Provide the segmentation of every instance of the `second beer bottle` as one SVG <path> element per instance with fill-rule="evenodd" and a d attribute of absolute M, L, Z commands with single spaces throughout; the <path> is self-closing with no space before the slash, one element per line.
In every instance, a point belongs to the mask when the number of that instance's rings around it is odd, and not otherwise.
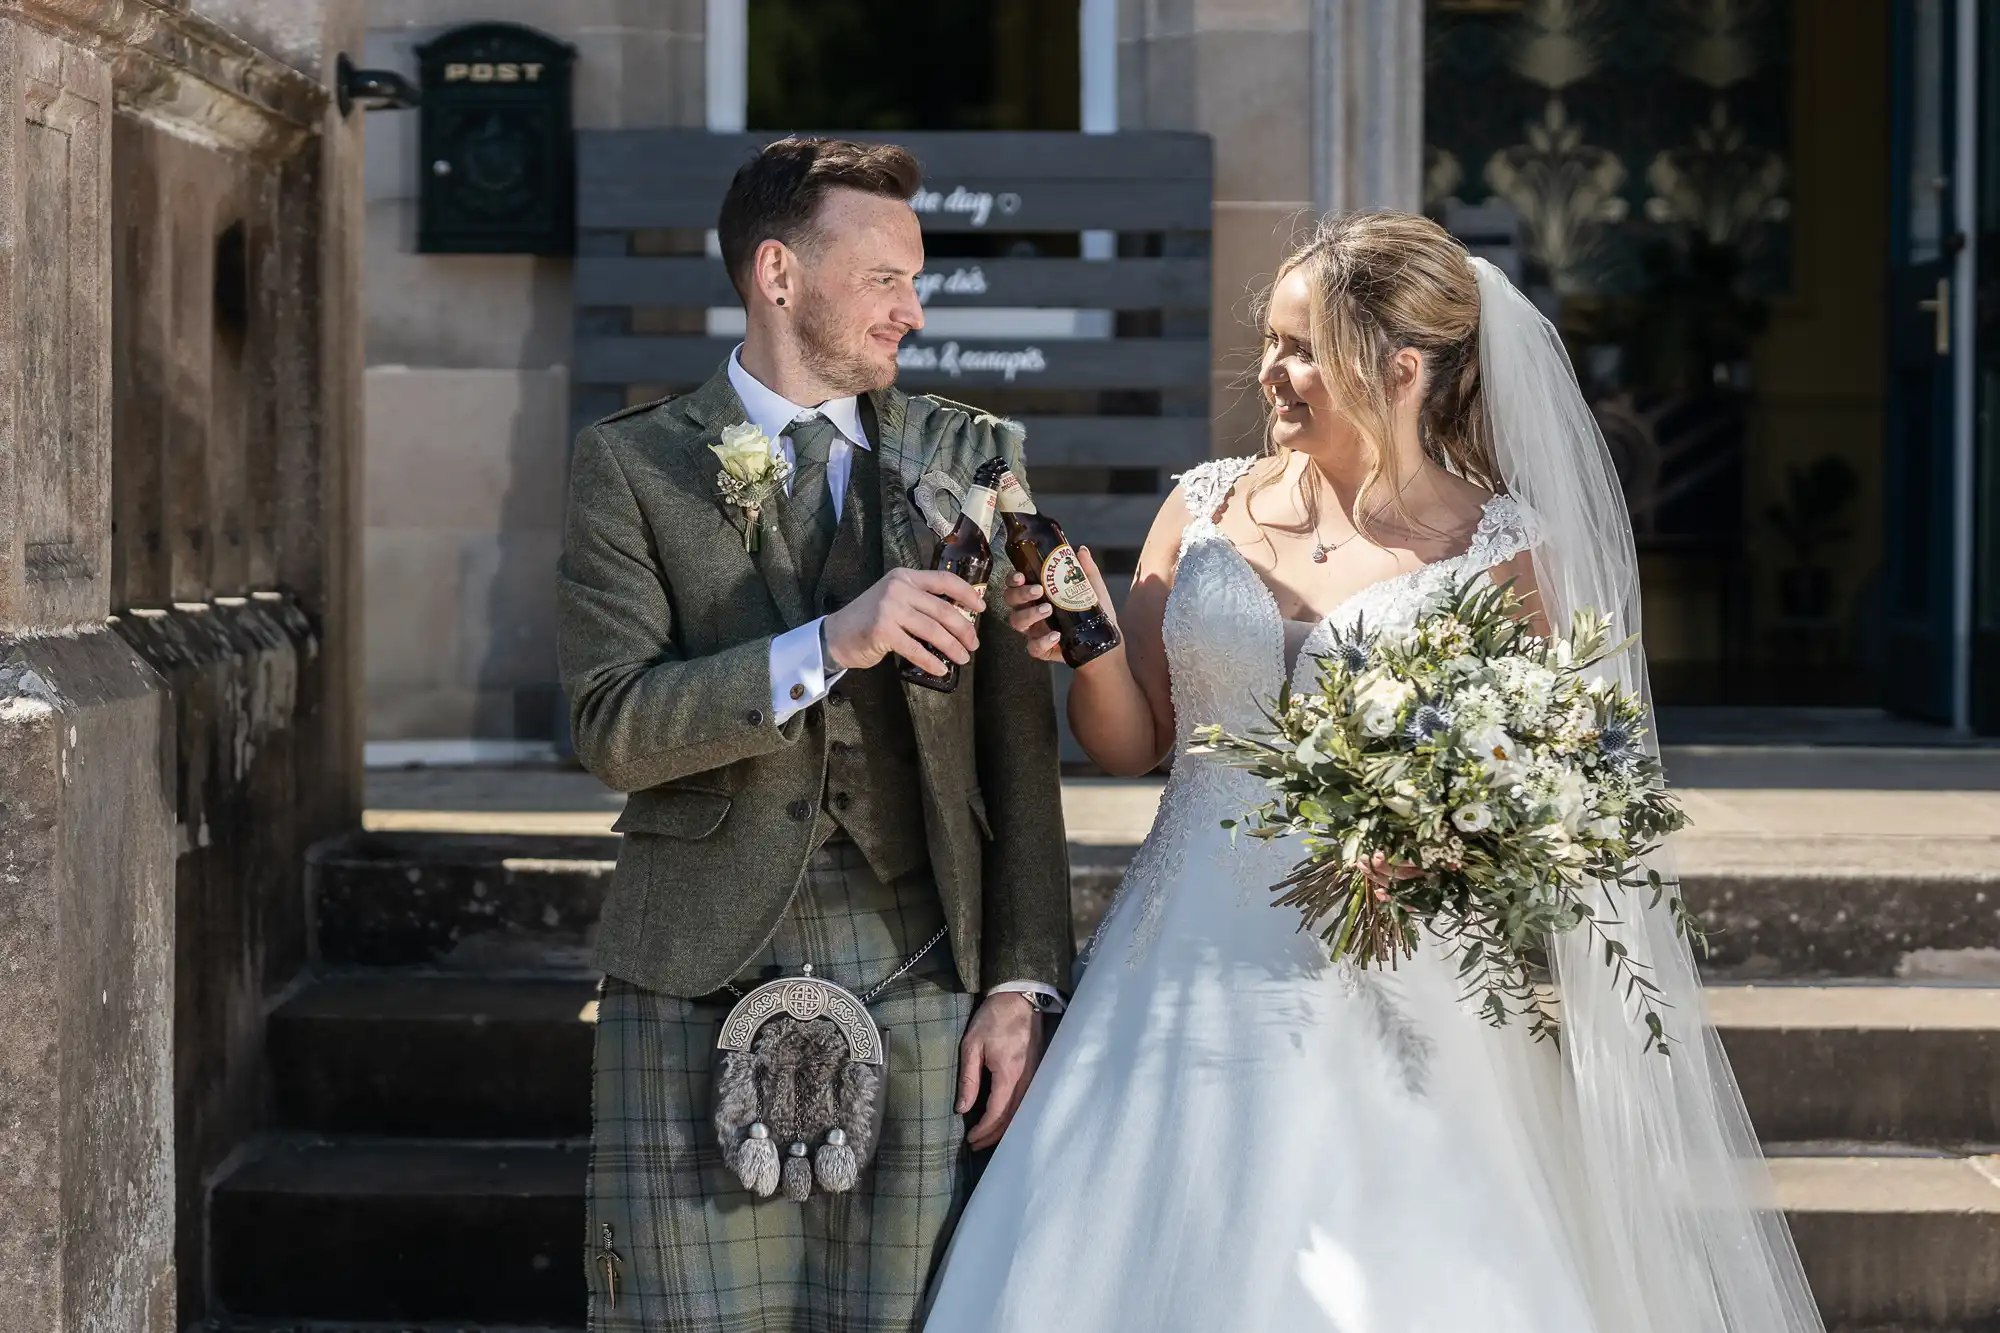
<path fill-rule="evenodd" d="M 996 458 L 981 464 L 963 501 L 958 521 L 939 545 L 931 568 L 956 574 L 983 595 L 990 574 L 992 555 L 988 534 L 992 526 L 1002 478 L 1010 476 L 1004 459 Z M 944 693 L 957 689 L 961 668 L 939 652 L 933 653 L 946 665 L 944 675 L 931 675 L 904 659 L 899 670 L 902 680 Z M 960 611 L 972 620 L 972 613 Z"/>
<path fill-rule="evenodd" d="M 1049 623 L 1059 636 L 1063 658 L 1070 667 L 1078 668 L 1118 646 L 1120 639 L 1117 628 L 1101 608 L 1088 577 L 1058 522 L 1036 510 L 1023 485 L 1008 471 L 1003 471 L 999 484 L 998 510 L 1006 528 L 1006 550 L 1013 565 L 1031 582 L 1038 581 L 1051 608 Z"/>

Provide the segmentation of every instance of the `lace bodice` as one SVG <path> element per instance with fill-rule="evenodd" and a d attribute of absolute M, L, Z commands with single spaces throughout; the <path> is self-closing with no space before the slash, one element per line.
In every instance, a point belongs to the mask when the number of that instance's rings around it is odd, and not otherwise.
<path fill-rule="evenodd" d="M 1260 724 L 1260 701 L 1275 694 L 1286 674 L 1283 623 L 1278 603 L 1256 572 L 1216 524 L 1230 492 L 1254 464 L 1255 459 L 1225 458 L 1201 464 L 1179 478 L 1191 515 L 1184 531 L 1175 585 L 1164 612 L 1163 635 L 1177 720 L 1176 751 L 1186 748 L 1196 727 L 1215 722 L 1237 732 Z M 1325 652 L 1335 631 L 1412 624 L 1434 599 L 1454 588 L 1469 575 L 1512 558 L 1532 543 L 1528 514 L 1511 496 L 1492 496 L 1464 552 L 1364 587 L 1337 606 L 1308 636 L 1291 673 L 1295 687 L 1312 683 L 1316 655 Z"/>
<path fill-rule="evenodd" d="M 1262 803 L 1262 785 L 1252 774 L 1188 752 L 1197 729 L 1212 722 L 1240 735 L 1264 725 L 1263 708 L 1287 677 L 1285 624 L 1278 603 L 1255 570 L 1216 524 L 1226 498 L 1256 460 L 1230 457 L 1201 464 L 1179 478 L 1191 514 L 1183 532 L 1175 583 L 1164 610 L 1163 637 L 1176 720 L 1175 762 L 1152 829 L 1128 870 L 1118 900 L 1136 889 L 1142 897 L 1131 943 L 1131 960 L 1142 958 L 1159 928 L 1165 888 L 1180 875 L 1190 835 Z M 1373 584 L 1355 593 L 1312 629 L 1289 673 L 1298 687 L 1311 683 L 1332 632 L 1365 621 L 1369 627 L 1413 623 L 1433 596 L 1450 589 L 1472 572 L 1509 559 L 1531 543 L 1527 516 L 1511 497 L 1494 496 L 1464 553 Z M 1258 861 L 1217 868 L 1228 878 L 1261 890 L 1281 876 L 1292 855 L 1280 842 L 1243 844 L 1237 852 Z"/>
<path fill-rule="evenodd" d="M 1254 775 L 1187 752 L 1199 727 L 1213 723 L 1239 735 L 1263 726 L 1263 707 L 1287 677 L 1285 625 L 1279 605 L 1256 571 L 1216 525 L 1226 498 L 1256 460 L 1230 457 L 1201 464 L 1179 478 L 1191 514 L 1183 532 L 1175 583 L 1164 610 L 1163 636 L 1176 719 L 1175 761 L 1152 830 L 1128 869 L 1119 900 L 1136 888 L 1143 897 L 1132 939 L 1132 960 L 1142 957 L 1159 928 L 1164 889 L 1180 874 L 1190 834 L 1261 803 L 1261 785 Z M 1413 623 L 1432 597 L 1453 587 L 1471 572 L 1504 561 L 1529 546 L 1529 521 L 1510 497 L 1495 496 L 1489 502 L 1464 553 L 1376 583 L 1355 593 L 1311 630 L 1290 673 L 1296 685 L 1310 684 L 1333 629 Z M 1224 870 L 1229 877 L 1262 889 L 1281 875 L 1292 854 L 1279 843 L 1244 844 L 1241 854 L 1272 863 L 1259 869 L 1242 863 Z"/>

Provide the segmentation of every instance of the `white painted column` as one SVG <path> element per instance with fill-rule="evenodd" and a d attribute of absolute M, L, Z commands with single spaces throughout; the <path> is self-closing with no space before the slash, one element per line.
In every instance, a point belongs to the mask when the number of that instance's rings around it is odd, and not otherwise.
<path fill-rule="evenodd" d="M 1118 131 L 1118 61 L 1117 0 L 1083 0 L 1079 7 L 1080 96 L 1080 129 L 1086 134 L 1109 134 Z M 1116 256 L 1116 233 L 1096 229 L 1080 234 L 1081 256 L 1087 260 L 1111 260 Z M 1078 311 L 1075 333 L 1083 337 L 1109 337 L 1112 331 L 1112 311 Z"/>
<path fill-rule="evenodd" d="M 1415 212 L 1422 207 L 1423 114 L 1423 39 L 1422 0 L 1312 0 L 1313 86 L 1312 166 L 1315 205 L 1323 212 L 1365 208 L 1389 208 Z"/>
<path fill-rule="evenodd" d="M 747 0 L 706 0 L 705 61 L 706 89 L 706 128 L 714 133 L 735 133 L 745 130 L 747 119 L 747 63 L 748 59 Z"/>
<path fill-rule="evenodd" d="M 704 44 L 706 127 L 710 133 L 741 133 L 747 126 L 747 71 L 748 57 L 747 0 L 706 0 Z M 706 310 L 706 331 L 710 337 L 742 337 L 745 326 L 745 314 L 739 305 Z M 704 249 L 710 258 L 721 257 L 718 234 L 712 227 L 704 234 Z"/>

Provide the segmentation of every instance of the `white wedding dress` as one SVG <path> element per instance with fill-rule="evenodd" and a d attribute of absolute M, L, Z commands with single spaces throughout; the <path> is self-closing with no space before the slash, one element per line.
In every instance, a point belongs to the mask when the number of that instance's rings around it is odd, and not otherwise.
<path fill-rule="evenodd" d="M 1565 1151 L 1565 1074 L 1555 1048 L 1532 1041 L 1524 1024 L 1494 1030 L 1465 1003 L 1454 968 L 1434 945 L 1392 972 L 1330 965 L 1293 910 L 1273 907 L 1270 888 L 1298 858 L 1293 845 L 1232 839 L 1220 824 L 1262 800 L 1256 778 L 1185 752 L 1200 723 L 1250 730 L 1286 675 L 1284 623 L 1271 593 L 1210 517 L 1249 464 L 1228 458 L 1199 466 L 1182 479 L 1191 512 L 1163 625 L 1179 734 L 1171 781 L 1038 1074 L 959 1222 L 926 1327 L 934 1333 L 1600 1333 L 1622 1322 L 1593 1315 L 1588 1215 Z M 1310 633 L 1292 675 L 1309 686 L 1331 629 L 1411 623 L 1428 597 L 1528 546 L 1522 512 L 1504 495 L 1491 500 L 1465 553 L 1362 590 Z"/>

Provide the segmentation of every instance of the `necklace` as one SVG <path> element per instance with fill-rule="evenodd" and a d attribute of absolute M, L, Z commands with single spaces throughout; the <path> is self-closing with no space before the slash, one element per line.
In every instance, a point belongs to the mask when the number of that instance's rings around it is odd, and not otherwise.
<path fill-rule="evenodd" d="M 1315 564 L 1324 564 L 1332 553 L 1340 549 L 1361 535 L 1358 522 L 1353 532 L 1329 546 L 1315 529 L 1315 543 L 1310 557 Z M 1392 504 L 1417 480 L 1414 474 L 1409 480 L 1405 481 L 1391 498 Z M 1301 499 L 1303 500 L 1303 476 L 1301 482 Z"/>
<path fill-rule="evenodd" d="M 1358 529 L 1330 546 L 1316 534 L 1316 538 L 1311 557 L 1314 563 L 1324 564 L 1331 553 L 1340 549 L 1360 535 Z"/>

